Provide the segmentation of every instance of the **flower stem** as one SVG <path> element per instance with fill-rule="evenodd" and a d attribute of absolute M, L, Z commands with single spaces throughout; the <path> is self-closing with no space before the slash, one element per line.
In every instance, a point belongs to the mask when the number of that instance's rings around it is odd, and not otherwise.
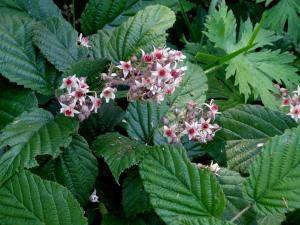
<path fill-rule="evenodd" d="M 252 207 L 252 204 L 250 204 L 247 206 L 237 214 L 237 215 L 233 217 L 230 221 L 232 223 L 239 218 L 247 211 Z"/>
<path fill-rule="evenodd" d="M 75 20 L 76 22 L 75 15 L 75 0 L 72 0 L 72 18 L 73 22 L 72 20 L 73 24 L 73 28 L 75 29 L 76 24 Z"/>
<path fill-rule="evenodd" d="M 192 41 L 196 41 L 197 39 L 197 37 L 192 27 L 187 15 L 185 11 L 182 3 L 181 0 L 178 0 L 178 2 L 180 6 L 182 15 L 183 15 L 183 18 L 188 28 L 191 35 Z"/>

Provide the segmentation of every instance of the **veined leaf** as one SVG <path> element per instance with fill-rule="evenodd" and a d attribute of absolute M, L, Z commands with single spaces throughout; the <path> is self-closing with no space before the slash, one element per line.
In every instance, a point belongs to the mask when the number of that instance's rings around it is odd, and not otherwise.
<path fill-rule="evenodd" d="M 146 152 L 146 146 L 145 146 L 138 142 L 130 140 L 130 139 L 117 133 L 107 133 L 100 136 L 94 141 L 93 146 L 93 150 L 97 157 L 104 157 L 105 162 L 107 163 L 117 183 L 119 183 L 119 177 L 122 172 L 126 169 L 138 164 L 143 158 Z"/>
<path fill-rule="evenodd" d="M 186 219 L 180 221 L 179 225 L 233 225 L 233 224 L 227 221 L 223 221 L 215 218 L 206 219 L 204 218 L 202 219 L 198 219 L 188 220 L 184 220 Z"/>
<path fill-rule="evenodd" d="M 72 194 L 64 187 L 56 183 L 43 180 L 39 177 L 25 170 L 20 173 L 15 175 L 0 188 L 0 223 L 7 225 L 30 225 L 34 224 L 39 225 L 51 224 L 78 225 L 87 225 L 87 219 L 83 216 L 84 212 L 80 207 L 79 203 L 75 200 Z"/>
<path fill-rule="evenodd" d="M 55 159 L 61 152 L 60 147 L 67 147 L 71 140 L 70 134 L 75 132 L 77 130 L 78 124 L 75 120 L 70 119 L 63 116 L 60 116 L 54 119 L 51 113 L 37 108 L 27 112 L 25 112 L 15 119 L 14 122 L 6 126 L 2 131 L 0 138 L 0 148 L 7 146 L 11 148 L 0 158 L 0 186 L 10 177 L 15 173 L 19 171 L 23 168 L 31 168 L 38 165 L 35 157 L 38 155 L 50 155 Z"/>
<path fill-rule="evenodd" d="M 0 130 L 5 126 L 13 121 L 15 117 L 19 116 L 21 114 L 25 111 L 38 106 L 38 103 L 36 98 L 33 92 L 26 90 L 22 89 L 2 80 L 1 79 L 0 88 L 1 92 L 0 93 Z"/>
<path fill-rule="evenodd" d="M 91 37 L 91 43 L 93 46 L 92 50 L 94 58 L 103 57 L 103 56 L 117 64 L 120 60 L 126 60 L 132 55 L 138 53 L 142 49 L 146 51 L 152 50 L 154 46 L 165 46 L 166 30 L 172 26 L 175 21 L 175 14 L 171 10 L 164 6 L 155 5 L 157 6 L 149 6 L 138 12 L 135 16 L 131 17 L 117 28 L 106 31 L 101 31 Z"/>
<path fill-rule="evenodd" d="M 276 111 L 256 105 L 241 105 L 223 112 L 217 119 L 218 124 L 223 128 L 216 135 L 227 143 L 225 149 L 227 157 L 227 163 L 229 168 L 234 170 L 246 172 L 257 154 L 262 151 L 258 144 L 263 144 L 271 137 L 282 134 L 285 130 L 296 126 L 297 124 L 289 117 L 280 112 Z"/>
<path fill-rule="evenodd" d="M 55 4 L 52 0 L 1 0 L 0 5 L 0 10 L 2 6 L 3 7 L 9 8 L 16 11 L 17 12 L 24 12 L 28 14 L 34 18 L 38 20 L 43 20 L 49 17 L 62 17 L 60 10 Z"/>
<path fill-rule="evenodd" d="M 133 216 L 140 213 L 144 213 L 146 211 L 151 209 L 151 207 L 148 193 L 145 192 L 142 181 L 137 171 L 133 171 L 126 177 L 122 186 L 122 203 L 126 216 L 129 217 Z"/>
<path fill-rule="evenodd" d="M 300 5 L 298 1 L 296 0 L 280 0 L 277 4 L 268 10 L 267 9 L 266 27 L 275 31 L 279 33 L 283 33 L 285 29 L 286 25 L 287 27 L 287 32 L 294 41 L 295 44 L 300 42 L 300 19 L 299 15 L 300 11 Z M 265 5 L 269 5 L 271 1 L 267 0 Z M 262 2 L 266 0 L 264 0 L 256 0 L 256 2 Z"/>
<path fill-rule="evenodd" d="M 78 135 L 73 135 L 72 141 L 68 147 L 64 149 L 62 154 L 55 159 L 47 161 L 43 166 L 37 167 L 34 171 L 42 177 L 51 180 L 55 181 L 68 188 L 80 203 L 83 205 L 88 201 L 91 192 L 94 186 L 98 173 L 98 167 L 97 160 L 92 153 L 85 139 Z"/>
<path fill-rule="evenodd" d="M 265 105 L 271 108 L 275 108 L 278 104 L 272 94 L 279 91 L 274 86 L 274 81 L 275 81 L 288 87 L 288 89 L 292 89 L 300 82 L 300 78 L 297 74 L 297 68 L 296 68 L 289 64 L 294 61 L 295 57 L 291 54 L 287 52 L 281 53 L 280 50 L 272 51 L 263 49 L 260 51 L 253 51 L 266 45 L 273 45 L 271 43 L 279 39 L 272 32 L 261 29 L 254 40 L 255 45 L 246 52 L 242 53 L 230 60 L 226 69 L 226 78 L 235 77 L 235 85 L 239 85 L 239 89 L 240 93 L 245 95 L 246 101 L 252 93 L 257 98 L 259 97 Z M 236 21 L 231 10 L 228 11 L 228 9 L 223 0 L 218 10 L 214 11 L 208 18 L 206 24 L 208 31 L 205 33 L 210 40 L 215 43 L 216 47 L 222 48 L 225 52 L 229 54 L 239 50 L 247 46 L 250 39 L 255 29 L 253 27 L 249 20 L 241 24 L 240 29 L 240 35 L 236 35 Z M 239 37 L 237 42 L 237 36 Z"/>
<path fill-rule="evenodd" d="M 99 0 L 89 0 L 81 17 L 81 26 L 84 33 L 88 35 L 94 33 L 99 30 L 106 26 L 118 26 L 130 17 L 135 15 L 139 10 L 143 10 L 146 6 L 158 4 L 166 6 L 170 8 L 174 11 L 179 11 L 180 7 L 178 1 L 170 0 L 115 0 L 111 1 Z M 187 11 L 193 7 L 194 3 L 189 2 L 185 0 L 182 0 L 182 4 L 184 5 L 184 9 Z"/>
<path fill-rule="evenodd" d="M 15 82 L 20 85 L 30 88 L 42 94 L 49 95 L 52 93 L 52 89 L 51 84 L 46 74 L 42 73 L 31 39 L 32 28 L 33 26 L 33 21 L 28 17 L 13 16 L 9 15 L 10 16 L 2 16 L 0 19 L 0 40 L 1 38 L 0 47 L 0 72 L 4 77 L 8 78 L 11 82 Z"/>
<path fill-rule="evenodd" d="M 286 216 L 284 214 L 281 214 L 277 215 L 270 215 L 262 217 L 257 220 L 258 224 L 259 225 L 281 225 L 283 221 L 287 220 L 286 219 Z"/>
<path fill-rule="evenodd" d="M 207 220 L 220 218 L 223 213 L 225 205 L 225 197 L 213 173 L 206 169 L 199 170 L 196 165 L 191 163 L 188 158 L 183 147 L 176 147 L 168 144 L 167 146 L 153 147 L 145 157 L 140 166 L 140 172 L 146 192 L 150 193 L 150 201 L 157 214 L 168 224 L 176 225 L 182 220 L 192 221 L 200 219 L 207 219 Z"/>
<path fill-rule="evenodd" d="M 300 207 L 300 158 L 300 127 L 285 131 L 284 135 L 272 137 L 269 142 L 265 144 L 262 152 L 256 159 L 249 169 L 250 175 L 244 184 L 244 194 L 254 205 L 256 210 L 265 215 L 273 214 L 279 214 L 287 212 Z"/>
<path fill-rule="evenodd" d="M 77 47 L 77 32 L 72 27 L 69 23 L 62 18 L 57 18 L 53 17 L 55 18 L 50 18 L 44 21 L 38 22 L 35 26 L 33 32 L 33 39 L 34 43 L 38 46 L 45 57 L 60 71 L 64 71 L 70 68 L 72 64 L 76 63 L 80 58 L 83 54 L 84 49 L 81 47 Z"/>

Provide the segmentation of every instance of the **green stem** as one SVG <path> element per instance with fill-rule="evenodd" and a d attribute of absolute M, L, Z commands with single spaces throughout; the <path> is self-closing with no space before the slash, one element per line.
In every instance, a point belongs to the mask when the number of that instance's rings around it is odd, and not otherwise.
<path fill-rule="evenodd" d="M 267 14 L 263 13 L 260 21 L 258 25 L 255 29 L 250 38 L 247 44 L 247 46 L 251 45 L 253 44 L 255 39 L 257 36 L 257 35 L 262 27 L 264 23 L 266 17 L 265 15 Z"/>
<path fill-rule="evenodd" d="M 73 28 L 76 29 L 76 26 L 75 28 L 76 24 L 75 11 L 75 0 L 72 0 L 72 16 L 73 24 Z"/>
<path fill-rule="evenodd" d="M 185 11 L 182 3 L 181 0 L 178 0 L 178 2 L 180 6 L 182 15 L 183 15 L 183 18 L 188 28 L 191 35 L 192 41 L 196 41 L 197 39 L 197 37 L 192 28 L 191 24 Z"/>
<path fill-rule="evenodd" d="M 247 206 L 237 214 L 237 215 L 233 217 L 230 221 L 232 223 L 239 218 L 247 211 L 252 207 L 252 204 L 250 204 Z"/>

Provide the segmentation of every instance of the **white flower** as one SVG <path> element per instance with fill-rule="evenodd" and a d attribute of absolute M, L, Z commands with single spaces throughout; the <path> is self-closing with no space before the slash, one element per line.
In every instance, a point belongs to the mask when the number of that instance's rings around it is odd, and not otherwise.
<path fill-rule="evenodd" d="M 131 62 L 130 60 L 126 62 L 124 61 L 120 61 L 120 65 L 116 66 L 118 68 L 123 70 L 123 74 L 125 78 L 127 77 L 130 71 L 132 71 L 132 67 Z"/>
<path fill-rule="evenodd" d="M 60 113 L 64 113 L 65 116 L 70 117 L 74 117 L 74 114 L 79 114 L 79 111 L 75 110 L 74 108 L 74 104 L 70 105 L 69 106 L 62 103 L 60 103 L 62 107 L 60 110 Z"/>
<path fill-rule="evenodd" d="M 204 120 L 206 119 L 202 118 L 200 120 L 200 128 L 201 132 L 205 134 L 205 135 L 209 134 L 209 135 L 213 133 L 212 130 L 214 127 L 214 126 L 210 124 L 210 119 Z"/>
<path fill-rule="evenodd" d="M 148 54 L 147 54 L 142 50 L 141 49 L 142 53 L 142 58 L 144 62 L 149 64 L 153 63 L 153 60 L 154 58 L 152 53 Z"/>
<path fill-rule="evenodd" d="M 106 103 L 109 103 L 110 99 L 114 100 L 115 98 L 115 94 L 116 90 L 115 88 L 107 87 L 106 88 L 105 87 L 100 95 L 100 98 L 103 98 L 104 97 L 106 101 Z"/>
<path fill-rule="evenodd" d="M 185 131 L 184 129 L 183 134 L 187 134 L 189 139 L 190 140 L 194 139 L 198 134 L 198 127 L 196 123 L 188 124 L 190 123 L 185 122 Z"/>
<path fill-rule="evenodd" d="M 175 130 L 175 126 L 170 127 L 166 126 L 164 126 L 164 135 L 167 139 L 170 144 L 175 137 L 176 137 Z"/>
<path fill-rule="evenodd" d="M 213 163 L 213 161 L 211 161 L 211 163 L 209 167 L 209 170 L 215 174 L 217 175 L 219 174 L 217 174 L 220 169 L 219 165 L 217 164 L 219 163 Z"/>
<path fill-rule="evenodd" d="M 72 88 L 77 88 L 78 84 L 78 78 L 76 78 L 76 75 L 72 75 L 74 76 L 70 76 L 65 78 L 63 78 L 62 86 L 61 84 L 60 89 L 62 89 L 66 88 L 69 94 L 71 92 Z"/>
<path fill-rule="evenodd" d="M 95 203 L 99 202 L 99 197 L 97 196 L 96 189 L 94 189 L 93 193 L 90 195 L 89 200 L 93 203 Z"/>
<path fill-rule="evenodd" d="M 169 78 L 173 78 L 172 77 L 170 73 L 170 64 L 168 64 L 164 66 L 163 66 L 159 63 L 157 63 L 157 66 L 156 71 L 151 71 L 152 76 L 154 77 L 158 77 L 159 80 L 164 79 L 164 80 Z"/>
<path fill-rule="evenodd" d="M 89 41 L 87 37 L 83 37 L 83 35 L 84 34 L 80 33 L 78 39 L 77 40 L 77 44 L 80 45 L 81 45 L 88 48 L 92 46 L 89 45 Z"/>
<path fill-rule="evenodd" d="M 181 51 L 175 50 L 170 53 L 173 54 L 175 58 L 176 61 L 183 61 L 186 57 Z"/>
<path fill-rule="evenodd" d="M 70 93 L 72 94 L 70 95 L 74 97 L 76 102 L 79 101 L 80 105 L 81 105 L 85 102 L 86 98 L 87 89 L 77 88 L 74 92 Z"/>
<path fill-rule="evenodd" d="M 296 106 L 291 105 L 290 108 L 290 113 L 286 114 L 289 115 L 290 115 L 297 123 L 298 119 L 300 119 L 300 105 L 296 105 Z"/>
<path fill-rule="evenodd" d="M 90 99 L 92 103 L 93 104 L 91 109 L 89 110 L 91 111 L 95 111 L 93 112 L 97 113 L 97 110 L 100 108 L 101 104 L 101 99 L 97 98 L 96 94 L 95 92 L 95 96 L 88 96 Z"/>

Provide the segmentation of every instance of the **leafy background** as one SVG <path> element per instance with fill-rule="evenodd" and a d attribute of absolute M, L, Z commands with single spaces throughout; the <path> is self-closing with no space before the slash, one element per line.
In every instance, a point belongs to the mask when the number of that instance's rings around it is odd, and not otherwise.
<path fill-rule="evenodd" d="M 180 0 L 92 0 L 75 1 L 75 8 L 70 7 L 73 1 L 43 0 L 0 0 L 0 225 L 55 224 L 150 225 L 215 225 L 222 224 L 259 225 L 300 224 L 299 212 L 300 204 L 300 126 L 282 111 L 274 83 L 278 82 L 293 91 L 299 83 L 300 53 L 300 2 L 296 0 Z M 183 50 L 187 57 L 188 70 L 181 85 L 172 96 L 160 105 L 150 101 L 128 103 L 123 95 L 118 95 L 115 102 L 103 105 L 98 112 L 82 123 L 59 115 L 59 104 L 54 96 L 63 77 L 73 74 L 86 75 L 89 86 L 100 92 L 103 84 L 99 80 L 99 74 L 107 70 L 110 63 L 128 59 L 133 54 L 140 54 L 140 48 L 148 51 L 158 45 Z M 216 119 L 222 128 L 211 143 L 203 145 L 184 140 L 180 146 L 168 145 L 161 132 L 162 125 L 161 118 L 169 114 L 176 107 L 182 107 L 191 99 L 201 104 L 214 98 L 223 113 Z M 212 159 L 222 167 L 217 177 L 207 170 L 199 170 L 195 163 L 210 164 Z M 89 37 L 92 48 L 88 50 L 76 46 L 76 39 L 80 32 Z M 88 198 L 95 188 L 99 197 L 100 203 L 91 203 Z M 245 208 L 245 213 L 234 219 Z"/>

